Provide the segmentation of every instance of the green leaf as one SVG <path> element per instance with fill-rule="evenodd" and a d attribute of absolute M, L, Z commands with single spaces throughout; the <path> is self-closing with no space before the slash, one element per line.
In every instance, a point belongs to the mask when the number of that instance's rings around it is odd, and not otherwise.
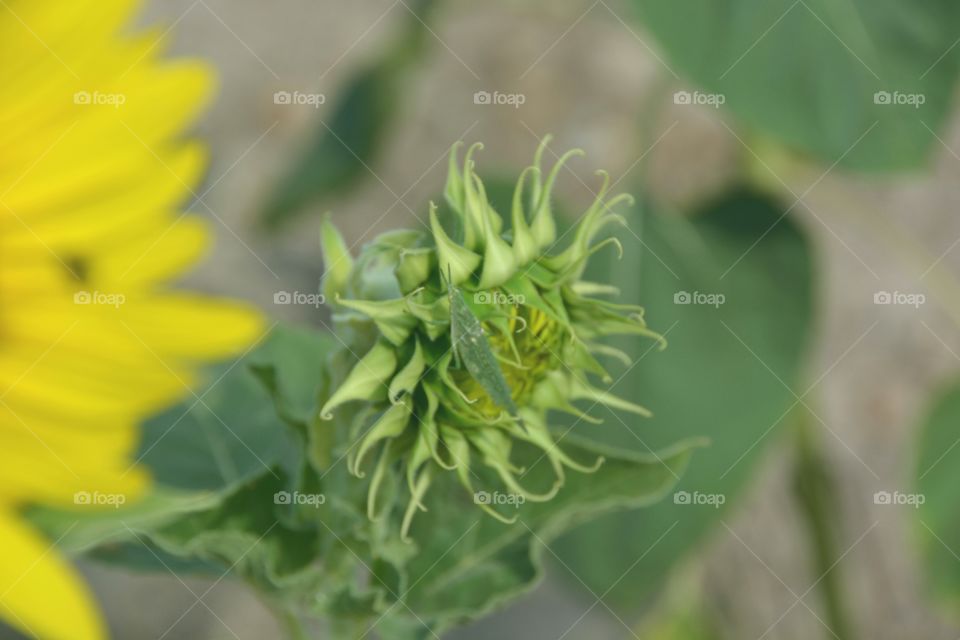
<path fill-rule="evenodd" d="M 919 434 L 919 456 L 915 473 L 916 491 L 924 502 L 915 511 L 918 522 L 916 529 L 920 540 L 927 577 L 934 592 L 946 599 L 954 607 L 960 605 L 960 537 L 960 501 L 957 497 L 957 482 L 960 457 L 960 381 L 954 381 L 952 385 L 945 389 L 934 402 Z M 909 505 L 900 508 L 915 510 Z"/>
<path fill-rule="evenodd" d="M 166 507 L 160 520 L 139 519 L 127 543 L 100 549 L 100 556 L 142 568 L 227 568 L 254 585 L 275 607 L 293 618 L 305 615 L 332 617 L 336 628 L 357 631 L 378 625 L 387 638 L 417 637 L 425 632 L 417 617 L 426 621 L 436 632 L 485 613 L 532 588 L 540 577 L 549 545 L 563 531 L 613 509 L 650 505 L 667 493 L 684 470 L 695 442 L 674 443 L 659 454 L 623 452 L 568 437 L 561 442 L 566 454 L 587 466 L 601 456 L 606 460 L 595 473 L 568 473 L 565 484 L 551 501 L 517 505 L 518 522 L 506 525 L 483 512 L 452 474 L 438 474 L 426 499 L 427 511 L 414 520 L 411 545 L 401 542 L 400 531 L 404 486 L 395 468 L 382 488 L 383 517 L 370 521 L 363 510 L 369 481 L 348 474 L 345 455 L 352 440 L 342 433 L 331 453 L 332 464 L 321 469 L 305 462 L 304 452 L 317 431 L 348 428 L 351 420 L 317 421 L 317 387 L 324 386 L 329 336 L 281 329 L 247 361 L 227 371 L 204 398 L 205 405 L 164 417 L 152 439 L 146 457 L 159 477 L 212 498 L 206 503 L 183 510 Z M 217 414 L 255 447 L 256 459 L 249 459 L 230 443 L 228 434 L 202 431 L 203 423 L 189 424 L 194 440 L 184 438 L 178 448 L 163 444 L 198 409 Z M 522 483 L 536 491 L 555 482 L 555 470 L 539 448 L 517 442 L 511 460 L 526 469 Z M 494 470 L 479 467 L 477 488 L 503 486 Z M 286 434 L 294 435 L 292 447 L 269 448 Z M 226 459 L 232 463 L 233 474 L 222 474 L 216 465 Z M 281 416 L 268 420 L 260 411 L 273 405 Z M 494 499 L 493 508 L 504 508 Z"/>
<path fill-rule="evenodd" d="M 813 302 L 810 249 L 804 235 L 790 218 L 780 219 L 785 205 L 753 193 L 737 190 L 690 217 L 654 215 L 632 216 L 629 231 L 619 235 L 625 249 L 623 261 L 596 264 L 598 273 L 611 273 L 623 300 L 643 304 L 649 327 L 666 335 L 668 349 L 659 352 L 643 338 L 627 338 L 614 345 L 639 360 L 609 391 L 642 403 L 654 413 L 653 418 L 638 420 L 629 414 L 592 410 L 607 423 L 600 428 L 590 427 L 589 436 L 621 448 L 644 452 L 664 447 L 678 438 L 697 436 L 709 437 L 711 444 L 677 486 L 678 491 L 725 495 L 725 507 L 675 504 L 671 498 L 648 509 L 601 518 L 560 541 L 563 559 L 596 593 L 603 593 L 618 581 L 604 601 L 622 608 L 624 615 L 637 614 L 637 603 L 662 585 L 669 570 L 707 534 L 744 487 L 766 445 L 772 443 L 787 422 L 786 412 L 795 399 L 785 385 L 795 385 L 809 335 Z M 726 296 L 724 305 L 678 304 L 697 294 Z M 615 381 L 624 374 L 612 369 Z M 607 281 L 596 273 L 592 280 Z M 642 556 L 635 567 L 623 572 Z"/>
<path fill-rule="evenodd" d="M 288 469 L 297 467 L 301 454 L 293 434 L 278 417 L 274 402 L 278 403 L 280 413 L 287 422 L 307 423 L 314 406 L 326 356 L 333 345 L 333 338 L 321 332 L 278 326 L 260 347 L 243 360 L 222 365 L 210 374 L 211 385 L 195 397 L 189 397 L 184 403 L 165 412 L 145 425 L 139 457 L 160 485 L 187 490 L 219 491 L 262 473 L 278 463 Z"/>
<path fill-rule="evenodd" d="M 244 364 L 271 395 L 277 412 L 288 422 L 295 425 L 305 425 L 311 422 L 315 414 L 318 388 L 325 372 L 327 354 L 340 345 L 332 335 L 312 329 L 284 326 L 275 328 L 265 346 L 252 353 Z"/>
<path fill-rule="evenodd" d="M 191 512 L 203 510 L 218 502 L 218 498 L 211 494 L 176 491 L 161 488 L 153 491 L 142 500 L 122 508 L 103 508 L 90 512 L 68 511 L 44 507 L 30 508 L 29 515 L 31 521 L 57 540 L 57 546 L 69 553 L 81 553 L 105 544 L 114 544 L 131 539 L 136 531 L 158 528 Z"/>
<path fill-rule="evenodd" d="M 144 499 L 118 509 L 80 510 L 32 509 L 29 517 L 73 553 L 97 547 L 96 558 L 142 569 L 163 570 L 163 563 L 173 567 L 177 561 L 159 549 L 146 549 L 150 533 L 216 508 L 231 491 L 252 479 L 268 477 L 275 482 L 298 471 L 304 454 L 296 433 L 288 425 L 303 430 L 313 415 L 317 390 L 333 339 L 325 333 L 281 326 L 275 328 L 261 346 L 241 360 L 212 369 L 208 388 L 146 423 L 138 460 L 152 472 L 156 485 Z"/>
<path fill-rule="evenodd" d="M 563 442 L 566 453 L 585 462 L 603 456 L 606 462 L 593 474 L 572 474 L 554 499 L 545 503 L 528 503 L 517 506 L 518 521 L 509 526 L 483 513 L 456 480 L 446 475 L 437 478 L 427 500 L 428 511 L 415 519 L 412 535 L 416 544 L 400 543 L 396 518 L 372 522 L 346 503 L 363 501 L 364 483 L 339 471 L 303 481 L 297 491 L 324 494 L 327 501 L 317 507 L 278 504 L 276 496 L 290 485 L 282 470 L 261 474 L 235 486 L 217 503 L 142 534 L 140 539 L 176 561 L 196 560 L 230 569 L 251 583 L 279 609 L 298 615 L 323 615 L 334 618 L 337 627 L 358 631 L 377 626 L 386 638 L 416 638 L 427 632 L 424 623 L 435 633 L 472 618 L 478 617 L 533 588 L 542 574 L 544 558 L 552 555 L 547 546 L 559 533 L 598 514 L 619 508 L 645 506 L 663 497 L 682 474 L 696 442 L 680 443 L 657 455 L 627 454 L 569 437 Z M 514 460 L 530 469 L 523 482 L 535 485 L 553 482 L 553 470 L 534 447 L 521 447 Z"/>
<path fill-rule="evenodd" d="M 391 65 L 377 65 L 358 74 L 342 92 L 334 108 L 328 124 L 320 126 L 312 135 L 313 140 L 279 180 L 261 214 L 267 228 L 276 229 L 300 213 L 307 204 L 320 199 L 334 197 L 354 187 L 365 176 L 366 168 L 380 148 L 398 102 L 397 87 L 394 81 Z"/>
<path fill-rule="evenodd" d="M 308 204 L 343 194 L 370 176 L 371 168 L 383 146 L 390 129 L 400 111 L 404 90 L 408 85 L 409 68 L 422 51 L 428 24 L 435 0 L 416 0 L 405 13 L 406 26 L 398 39 L 383 52 L 378 60 L 352 77 L 342 90 L 330 114 L 325 114 L 313 133 L 311 141 L 278 181 L 262 210 L 261 220 L 268 229 L 277 229 L 303 213 Z"/>
<path fill-rule="evenodd" d="M 285 583 L 290 589 L 294 583 L 299 588 L 315 587 L 321 578 L 309 570 L 325 539 L 317 531 L 292 525 L 278 518 L 277 494 L 287 489 L 287 479 L 280 472 L 276 474 L 264 473 L 236 487 L 218 504 L 212 508 L 189 515 L 150 533 L 150 539 L 166 552 L 177 557 L 198 559 L 227 566 L 266 591 Z"/>
<path fill-rule="evenodd" d="M 498 508 L 506 512 L 516 509 L 517 522 L 507 525 L 481 512 L 459 484 L 447 478 L 435 480 L 427 499 L 427 512 L 420 514 L 414 522 L 412 536 L 418 546 L 417 554 L 404 566 L 406 588 L 393 592 L 391 601 L 398 597 L 437 632 L 453 624 L 480 617 L 534 587 L 542 574 L 544 558 L 552 557 L 549 545 L 559 534 L 602 513 L 618 509 L 651 505 L 663 497 L 683 473 L 695 442 L 679 443 L 658 454 L 630 454 L 569 436 L 561 440 L 564 451 L 579 461 L 590 462 L 603 455 L 605 463 L 593 474 L 570 473 L 560 491 L 551 501 Z M 538 450 L 526 448 L 516 451 L 515 461 L 528 469 L 524 483 L 547 486 L 553 482 L 553 471 Z M 396 612 L 402 620 L 410 612 L 398 605 Z"/>
<path fill-rule="evenodd" d="M 251 584 L 278 609 L 298 615 L 304 612 L 314 615 L 357 615 L 363 618 L 373 615 L 373 609 L 382 599 L 383 586 L 374 578 L 370 585 L 357 585 L 356 577 L 363 571 L 372 570 L 375 575 L 391 575 L 391 562 L 403 556 L 386 548 L 371 548 L 380 535 L 376 523 L 371 523 L 354 504 L 362 504 L 362 483 L 347 475 L 342 464 L 338 474 L 318 477 L 307 470 L 295 482 L 279 468 L 255 476 L 231 488 L 218 503 L 146 532 L 142 536 L 164 553 L 176 558 L 221 566 L 221 572 L 228 569 Z M 296 496 L 320 498 L 313 502 L 300 502 Z M 342 484 L 347 477 L 353 482 Z"/>
<path fill-rule="evenodd" d="M 953 47 L 960 18 L 960 5 L 950 0 L 933 0 L 914 5 L 892 0 L 690 0 L 680 11 L 672 0 L 633 0 L 640 16 L 667 53 L 667 64 L 707 92 L 724 95 L 726 107 L 745 125 L 829 164 L 864 170 L 888 170 L 919 167 L 936 141 L 933 132 L 943 128 L 954 94 L 960 51 Z M 876 91 L 903 96 L 923 95 L 923 105 L 875 104 Z"/>
<path fill-rule="evenodd" d="M 723 626 L 721 617 L 717 615 L 720 606 L 712 596 L 708 597 L 704 588 L 705 581 L 699 568 L 695 569 L 691 571 L 682 572 L 671 581 L 664 595 L 657 602 L 655 611 L 645 618 L 639 628 L 634 632 L 637 637 L 647 640 L 721 640 L 725 637 L 721 630 Z"/>

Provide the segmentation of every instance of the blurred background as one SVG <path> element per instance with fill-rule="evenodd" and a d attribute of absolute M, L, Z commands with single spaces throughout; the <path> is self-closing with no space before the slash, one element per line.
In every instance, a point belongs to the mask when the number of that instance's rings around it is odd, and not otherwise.
<path fill-rule="evenodd" d="M 418 225 L 443 188 L 447 152 L 454 141 L 483 141 L 479 170 L 490 177 L 518 175 L 545 134 L 553 133 L 556 154 L 577 146 L 587 152 L 559 175 L 557 194 L 565 212 L 584 211 L 600 183 L 593 171 L 606 168 L 620 189 L 638 195 L 638 210 L 671 216 L 712 215 L 692 236 L 665 224 L 648 242 L 646 225 L 632 225 L 632 247 L 644 257 L 612 269 L 674 273 L 677 282 L 638 290 L 652 325 L 669 333 L 670 349 L 651 358 L 646 378 L 666 369 L 677 398 L 657 404 L 654 382 L 626 393 L 652 405 L 657 415 L 619 443 L 657 447 L 691 434 L 709 434 L 715 446 L 698 453 L 691 466 L 707 465 L 685 490 L 723 496 L 723 506 L 669 504 L 661 515 L 588 524 L 584 537 L 557 542 L 541 587 L 500 613 L 449 635 L 453 638 L 769 638 L 957 639 L 960 626 L 930 584 L 931 558 L 939 557 L 942 572 L 960 572 L 958 553 L 926 554 L 935 526 L 910 505 L 885 504 L 876 492 L 914 494 L 926 414 L 958 369 L 960 233 L 960 138 L 952 95 L 960 24 L 951 6 L 900 7 L 899 3 L 729 2 L 682 4 L 617 0 L 494 2 L 168 0 L 150 2 L 142 24 L 170 24 L 173 54 L 207 59 L 219 71 L 221 92 L 197 132 L 212 148 L 212 166 L 194 211 L 214 210 L 217 247 L 190 284 L 254 301 L 275 318 L 322 327 L 325 310 L 273 303 L 276 291 L 315 291 L 323 269 L 318 247 L 318 216 L 329 209 L 354 247 L 391 228 Z M 84 567 L 104 605 L 116 638 L 271 638 L 280 634 L 270 613 L 240 583 L 132 573 L 87 562 Z M 740 278 L 722 316 L 709 316 L 710 308 L 680 308 L 671 294 L 690 292 L 680 281 L 704 271 L 708 281 Z M 870 99 L 876 90 L 888 91 L 860 109 L 847 92 L 856 89 Z M 897 94 L 926 96 L 923 105 L 897 104 Z M 738 202 L 757 214 L 739 218 Z M 698 262 L 698 251 L 721 258 Z M 616 421 L 598 428 L 624 431 Z"/>

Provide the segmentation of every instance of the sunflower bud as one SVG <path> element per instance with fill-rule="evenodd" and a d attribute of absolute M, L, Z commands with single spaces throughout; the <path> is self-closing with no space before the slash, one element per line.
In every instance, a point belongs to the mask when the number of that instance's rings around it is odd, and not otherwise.
<path fill-rule="evenodd" d="M 395 231 L 377 237 L 354 259 L 329 219 L 322 226 L 322 242 L 327 268 L 322 291 L 336 303 L 335 323 L 344 335 L 348 351 L 361 355 L 321 407 L 321 418 L 328 420 L 350 402 L 365 401 L 369 410 L 357 413 L 354 440 L 348 459 L 351 472 L 362 478 L 365 466 L 374 465 L 366 506 L 371 519 L 377 514 L 377 493 L 389 467 L 400 471 L 410 494 L 402 525 L 404 538 L 434 476 L 450 471 L 469 492 L 474 493 L 474 465 L 484 465 L 510 491 L 532 501 L 548 501 L 562 485 L 566 468 L 589 473 L 603 463 L 602 459 L 584 465 L 566 455 L 548 428 L 548 413 L 554 409 L 590 422 L 601 422 L 573 405 L 579 399 L 646 416 L 647 409 L 594 386 L 589 377 L 612 380 L 597 356 L 612 357 L 629 365 L 629 356 L 601 343 L 610 334 L 639 334 L 663 341 L 644 324 L 642 307 L 616 304 L 598 297 L 617 293 L 613 287 L 580 279 L 590 256 L 607 245 L 622 250 L 616 238 L 596 239 L 609 224 L 626 224 L 613 208 L 632 199 L 627 195 L 608 197 L 609 175 L 599 171 L 603 184 L 594 202 L 571 230 L 559 235 L 551 206 L 551 191 L 562 165 L 579 151 L 567 152 L 544 177 L 540 166 L 547 139 L 536 152 L 534 163 L 520 174 L 513 197 L 509 225 L 491 205 L 472 161 L 479 144 L 469 147 L 461 166 L 458 161 L 459 144 L 452 148 L 445 194 L 451 225 L 447 229 L 431 202 L 428 229 Z M 510 459 L 512 445 L 520 440 L 541 450 L 556 474 L 551 490 L 535 493 L 522 486 L 519 469 Z M 498 519 L 510 521 L 488 504 L 477 505 Z"/>

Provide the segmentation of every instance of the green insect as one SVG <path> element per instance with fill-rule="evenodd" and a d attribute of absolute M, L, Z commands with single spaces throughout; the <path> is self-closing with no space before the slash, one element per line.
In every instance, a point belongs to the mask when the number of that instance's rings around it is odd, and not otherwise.
<path fill-rule="evenodd" d="M 488 341 L 482 325 L 467 304 L 463 292 L 447 279 L 448 293 L 450 304 L 451 326 L 451 343 L 457 365 L 462 361 L 471 375 L 483 388 L 497 405 L 508 411 L 511 416 L 517 416 L 517 408 L 513 400 L 509 386 Z"/>

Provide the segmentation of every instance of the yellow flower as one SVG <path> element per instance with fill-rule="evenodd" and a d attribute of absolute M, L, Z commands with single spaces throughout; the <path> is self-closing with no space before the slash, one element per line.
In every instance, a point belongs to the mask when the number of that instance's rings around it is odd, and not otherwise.
<path fill-rule="evenodd" d="M 204 105 L 212 83 L 207 69 L 193 62 L 160 62 L 160 31 L 118 36 L 138 3 L 133 0 L 1 0 L 0 9 L 0 249 L 0 618 L 27 634 L 43 638 L 82 640 L 104 637 L 105 630 L 84 584 L 51 542 L 39 534 L 20 516 L 24 504 L 39 504 L 80 509 L 83 504 L 133 499 L 144 490 L 148 478 L 132 461 L 139 422 L 186 394 L 200 362 L 238 352 L 258 338 L 263 328 L 258 314 L 240 305 L 168 290 L 167 283 L 196 261 L 207 244 L 207 228 L 198 220 L 177 211 L 200 178 L 206 160 L 202 146 L 178 139 Z"/>

